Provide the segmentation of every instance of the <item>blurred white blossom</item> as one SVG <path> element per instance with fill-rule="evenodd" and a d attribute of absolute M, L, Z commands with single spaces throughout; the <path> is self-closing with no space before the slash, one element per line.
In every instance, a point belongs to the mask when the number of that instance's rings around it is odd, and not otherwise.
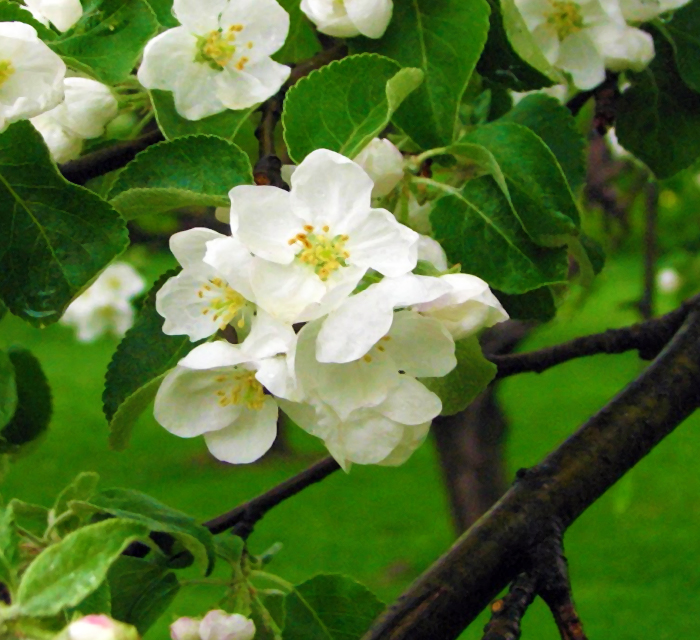
<path fill-rule="evenodd" d="M 229 614 L 221 610 L 214 610 L 207 613 L 202 620 L 187 618 L 180 618 L 170 626 L 171 640 L 253 640 L 256 629 L 253 621 L 239 614 Z"/>
<path fill-rule="evenodd" d="M 54 25 L 59 31 L 64 32 L 71 28 L 83 15 L 83 9 L 80 0 L 24 0 L 26 7 L 32 14 L 35 19 L 46 26 L 50 23 Z"/>
<path fill-rule="evenodd" d="M 674 293 L 678 291 L 682 284 L 682 280 L 678 272 L 672 268 L 664 268 L 657 273 L 656 279 L 656 283 L 659 290 L 664 293 Z"/>
<path fill-rule="evenodd" d="M 69 623 L 71 624 L 58 636 L 57 640 L 139 640 L 138 634 L 135 628 L 129 625 L 116 621 L 105 615 L 89 615 Z"/>
<path fill-rule="evenodd" d="M 393 8 L 393 0 L 302 0 L 301 9 L 306 15 L 317 27 L 319 31 L 328 35 L 345 38 L 362 35 L 372 38 L 380 38 L 386 30 L 391 19 Z"/>

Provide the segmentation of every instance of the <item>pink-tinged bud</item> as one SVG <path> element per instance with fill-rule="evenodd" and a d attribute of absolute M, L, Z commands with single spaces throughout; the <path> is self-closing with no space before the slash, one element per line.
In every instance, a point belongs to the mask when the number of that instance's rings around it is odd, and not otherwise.
<path fill-rule="evenodd" d="M 209 612 L 203 619 L 199 628 L 199 632 L 201 640 L 253 640 L 255 633 L 255 626 L 253 621 L 239 614 L 228 614 L 221 610 L 215 610 Z"/>
<path fill-rule="evenodd" d="M 172 640 L 200 640 L 199 629 L 201 621 L 187 617 L 181 617 L 170 626 L 170 632 Z"/>
<path fill-rule="evenodd" d="M 89 615 L 71 623 L 67 628 L 58 638 L 68 640 L 139 640 L 138 633 L 134 627 L 116 621 L 105 615 Z"/>

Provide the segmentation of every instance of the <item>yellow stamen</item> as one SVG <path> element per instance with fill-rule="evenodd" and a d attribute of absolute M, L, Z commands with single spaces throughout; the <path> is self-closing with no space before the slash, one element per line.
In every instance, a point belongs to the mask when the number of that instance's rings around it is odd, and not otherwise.
<path fill-rule="evenodd" d="M 0 63 L 0 87 L 14 74 L 15 70 L 10 60 L 2 60 Z"/>

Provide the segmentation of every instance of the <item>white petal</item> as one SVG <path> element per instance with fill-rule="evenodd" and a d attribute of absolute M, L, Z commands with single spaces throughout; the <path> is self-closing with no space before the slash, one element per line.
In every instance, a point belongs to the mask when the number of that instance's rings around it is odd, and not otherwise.
<path fill-rule="evenodd" d="M 302 218 L 317 228 L 330 225 L 332 235 L 345 233 L 345 221 L 366 216 L 371 207 L 372 180 L 360 166 L 340 154 L 324 149 L 318 149 L 307 156 L 297 168 L 291 179 L 291 201 L 294 211 Z"/>
<path fill-rule="evenodd" d="M 377 412 L 366 410 L 360 410 L 350 416 L 326 439 L 326 443 L 335 458 L 340 452 L 345 459 L 360 464 L 375 464 L 388 456 L 400 444 L 403 434 L 403 426 Z"/>
<path fill-rule="evenodd" d="M 319 31 L 331 36 L 345 38 L 360 35 L 360 31 L 358 29 L 349 17 L 343 3 L 333 2 L 326 0 L 302 0 L 300 8 L 311 21 L 316 24 Z"/>
<path fill-rule="evenodd" d="M 167 430 L 177 436 L 187 438 L 198 436 L 210 431 L 222 429 L 236 421 L 242 412 L 241 405 L 230 404 L 224 407 L 219 404 L 218 391 L 222 390 L 222 383 L 216 379 L 228 370 L 221 369 L 194 370 L 178 366 L 166 376 L 156 395 L 154 413 L 156 420 Z"/>
<path fill-rule="evenodd" d="M 288 356 L 281 356 L 266 358 L 260 361 L 258 369 L 256 373 L 256 379 L 274 396 L 279 399 L 283 399 L 298 402 L 303 399 L 303 394 L 300 386 L 297 382 L 294 370 L 294 366 L 293 353 Z"/>
<path fill-rule="evenodd" d="M 209 32 L 218 29 L 219 25 L 219 16 L 227 7 L 229 0 L 206 0 L 206 2 L 201 2 L 201 0 L 174 0 L 172 10 L 177 20 L 191 32 L 197 35 L 205 35 Z"/>
<path fill-rule="evenodd" d="M 374 182 L 374 187 L 372 193 L 373 198 L 382 197 L 389 194 L 401 180 L 404 174 L 403 165 L 403 156 L 396 146 L 387 139 L 374 138 L 354 159 L 368 174 Z"/>
<path fill-rule="evenodd" d="M 355 289 L 368 269 L 360 267 L 349 265 L 348 266 L 337 270 L 331 274 L 324 284 L 326 288 L 326 293 L 318 303 L 313 303 L 305 308 L 297 317 L 297 322 L 305 322 L 314 320 L 322 317 L 330 313 L 341 305 Z"/>
<path fill-rule="evenodd" d="M 83 145 L 83 140 L 65 129 L 50 116 L 51 111 L 30 119 L 31 123 L 40 133 L 50 152 L 52 159 L 57 163 L 64 163 L 79 157 L 81 153 Z"/>
<path fill-rule="evenodd" d="M 240 416 L 234 423 L 227 427 L 216 431 L 211 431 L 204 434 L 207 447 L 214 457 L 225 462 L 236 464 L 243 464 L 253 462 L 261 457 L 270 449 L 276 437 L 278 408 L 276 402 L 270 397 L 266 397 L 262 408 L 258 410 L 244 408 Z"/>
<path fill-rule="evenodd" d="M 218 82 L 222 71 L 214 70 L 206 64 L 189 62 L 183 65 L 175 81 L 173 89 L 175 107 L 179 115 L 187 119 L 195 121 L 225 111 L 227 107 L 218 96 Z"/>
<path fill-rule="evenodd" d="M 594 29 L 595 33 L 594 39 L 605 59 L 606 68 L 615 72 L 620 72 L 625 70 L 642 71 L 654 57 L 655 50 L 652 36 L 647 32 L 631 27 L 618 27 L 617 25 L 609 24 Z"/>
<path fill-rule="evenodd" d="M 177 80 L 185 66 L 200 67 L 194 61 L 196 50 L 196 39 L 186 28 L 178 27 L 166 31 L 149 41 L 145 48 L 142 61 L 137 74 L 139 82 L 148 89 L 174 90 Z"/>
<path fill-rule="evenodd" d="M 304 221 L 297 217 L 292 211 L 288 192 L 272 186 L 238 186 L 228 192 L 232 203 L 232 216 L 238 220 L 238 236 L 243 243 L 253 254 L 270 261 L 285 264 L 292 262 L 296 252 L 295 246 L 288 242 L 303 230 Z"/>
<path fill-rule="evenodd" d="M 296 335 L 291 325 L 280 321 L 267 313 L 259 308 L 253 322 L 251 332 L 240 346 L 243 351 L 253 359 L 267 358 L 282 353 L 286 353 L 292 349 L 296 342 Z"/>
<path fill-rule="evenodd" d="M 340 231 L 350 236 L 345 248 L 350 254 L 348 262 L 373 269 L 387 276 L 399 276 L 409 272 L 417 265 L 418 234 L 407 227 L 398 223 L 392 214 L 382 209 L 374 209 L 363 219 L 358 218 L 347 222 Z"/>
<path fill-rule="evenodd" d="M 392 16 L 393 4 L 392 0 L 345 0 L 344 4 L 349 17 L 362 35 L 372 38 L 379 38 L 383 35 L 387 28 Z"/>
<path fill-rule="evenodd" d="M 203 259 L 204 263 L 209 265 L 225 278 L 229 285 L 251 302 L 255 301 L 253 291 L 250 283 L 253 257 L 246 247 L 236 238 L 221 236 L 215 239 L 206 242 L 206 252 Z"/>
<path fill-rule="evenodd" d="M 216 94 L 217 99 L 228 109 L 240 110 L 249 108 L 266 100 L 278 92 L 291 73 L 290 67 L 278 63 L 268 58 L 263 58 L 258 61 L 247 64 L 241 71 L 232 64 L 226 66 L 215 78 Z"/>
<path fill-rule="evenodd" d="M 552 64 L 556 64 L 559 56 L 560 46 L 560 40 L 554 28 L 550 24 L 545 22 L 534 29 L 532 34 L 537 44 L 548 61 Z"/>
<path fill-rule="evenodd" d="M 397 446 L 387 457 L 378 463 L 383 466 L 398 466 L 407 461 L 410 457 L 424 442 L 429 432 L 431 422 L 427 422 L 422 424 L 413 426 L 405 426 L 401 442 Z"/>
<path fill-rule="evenodd" d="M 247 43 L 251 42 L 253 46 L 246 49 L 246 55 L 252 60 L 258 60 L 271 55 L 277 51 L 283 46 L 289 31 L 289 15 L 276 0 L 236 0 L 229 2 L 221 17 L 220 24 L 224 30 L 235 24 L 243 27 L 241 31 L 236 34 L 236 42 Z"/>
<path fill-rule="evenodd" d="M 88 139 L 101 136 L 104 132 L 105 125 L 118 114 L 118 103 L 108 86 L 99 82 L 85 78 L 66 78 L 64 82 L 65 90 L 65 97 L 64 102 L 51 112 L 60 124 L 81 138 Z"/>
<path fill-rule="evenodd" d="M 37 12 L 50 21 L 59 31 L 64 32 L 74 25 L 82 16 L 83 11 L 80 0 L 26 0 L 26 4 L 29 9 Z"/>
<path fill-rule="evenodd" d="M 442 323 L 432 318 L 423 317 L 416 313 L 409 311 L 397 312 L 389 334 L 390 340 L 383 343 L 387 353 L 394 361 L 398 369 L 413 377 L 441 377 L 447 374 L 456 366 L 455 347 L 453 339 Z"/>
<path fill-rule="evenodd" d="M 442 407 L 440 398 L 411 376 L 403 375 L 398 386 L 391 391 L 386 400 L 376 407 L 375 410 L 390 419 L 404 425 L 417 425 L 428 422 L 440 414 Z"/>
<path fill-rule="evenodd" d="M 291 419 L 298 426 L 312 435 L 321 438 L 327 437 L 339 424 L 339 420 L 336 414 L 326 405 L 320 402 L 292 402 L 285 400 L 279 400 L 279 406 Z"/>
<path fill-rule="evenodd" d="M 195 228 L 176 233 L 172 235 L 169 242 L 170 250 L 183 268 L 201 268 L 207 251 L 207 243 L 213 240 L 220 239 L 226 239 L 227 237 L 219 233 L 209 229 L 203 228 Z"/>
<path fill-rule="evenodd" d="M 189 369 L 200 370 L 230 367 L 244 363 L 250 360 L 250 356 L 242 349 L 241 345 L 234 345 L 222 340 L 217 340 L 198 346 L 178 362 L 178 367 L 184 367 Z"/>
<path fill-rule="evenodd" d="M 569 35 L 561 44 L 558 59 L 556 63 L 563 70 L 571 74 L 574 83 L 579 89 L 586 90 L 591 89 L 602 83 L 605 78 L 605 67 L 603 59 L 598 50 L 590 39 L 585 30 Z"/>

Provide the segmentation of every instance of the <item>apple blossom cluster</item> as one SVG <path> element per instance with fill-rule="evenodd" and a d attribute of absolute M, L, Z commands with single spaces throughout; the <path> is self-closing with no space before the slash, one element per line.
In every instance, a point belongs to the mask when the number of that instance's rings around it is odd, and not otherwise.
<path fill-rule="evenodd" d="M 193 341 L 210 338 L 187 354 L 164 379 L 155 399 L 155 418 L 170 432 L 181 437 L 203 436 L 213 456 L 230 463 L 249 463 L 259 458 L 270 448 L 276 436 L 279 407 L 302 428 L 323 440 L 330 452 L 346 470 L 351 463 L 397 465 L 405 461 L 426 437 L 431 421 L 442 411 L 441 401 L 420 379 L 446 376 L 456 365 L 455 342 L 508 317 L 484 281 L 472 275 L 449 273 L 434 277 L 414 274 L 421 250 L 421 235 L 399 223 L 389 211 L 371 206 L 375 183 L 360 165 L 341 155 L 322 149 L 311 152 L 292 174 L 290 192 L 270 186 L 237 186 L 229 192 L 231 236 L 200 228 L 177 233 L 171 239 L 171 250 L 183 268 L 180 274 L 167 281 L 156 296 L 156 309 L 165 319 L 163 330 L 168 335 L 186 335 Z M 448 267 L 445 256 L 433 239 L 426 239 L 433 254 L 438 247 L 437 269 Z M 236 343 L 220 338 L 234 331 Z"/>
<path fill-rule="evenodd" d="M 637 72 L 642 71 L 654 57 L 654 44 L 650 34 L 635 26 L 685 4 L 690 0 L 515 0 L 516 5 L 522 15 L 538 46 L 551 65 L 567 73 L 576 87 L 583 90 L 591 89 L 604 81 L 606 69 L 615 72 L 629 70 Z"/>
<path fill-rule="evenodd" d="M 131 300 L 145 289 L 145 283 L 143 279 L 133 267 L 125 263 L 113 263 L 101 274 L 93 284 L 69 305 L 61 319 L 61 323 L 75 328 L 78 341 L 90 343 L 106 333 L 111 333 L 117 337 L 122 337 L 133 324 L 134 312 Z"/>
<path fill-rule="evenodd" d="M 256 630 L 254 622 L 241 614 L 229 614 L 222 610 L 214 610 L 207 613 L 202 620 L 185 617 L 177 619 L 170 627 L 170 631 L 172 640 L 253 640 Z"/>

